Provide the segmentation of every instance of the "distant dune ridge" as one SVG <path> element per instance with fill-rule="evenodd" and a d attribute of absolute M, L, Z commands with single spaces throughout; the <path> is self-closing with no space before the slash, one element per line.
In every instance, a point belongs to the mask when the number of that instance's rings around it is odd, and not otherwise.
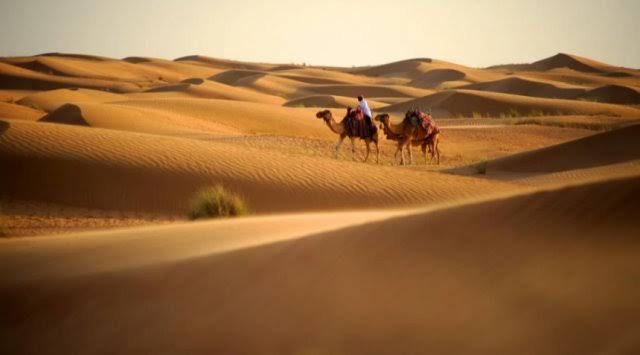
<path fill-rule="evenodd" d="M 590 59 L 564 53 L 560 53 L 551 57 L 540 60 L 530 64 L 524 64 L 502 65 L 494 66 L 489 68 L 500 69 L 522 70 L 545 71 L 560 68 L 568 68 L 577 71 L 595 73 L 602 73 L 616 71 L 615 67 Z"/>
<path fill-rule="evenodd" d="M 171 60 L 140 56 L 118 59 L 79 54 L 50 53 L 34 56 L 0 58 L 0 301 L 4 311 L 0 326 L 0 354 L 148 354 L 409 354 L 413 353 L 630 354 L 639 349 L 640 285 L 637 280 L 640 173 L 640 72 L 562 53 L 533 63 L 474 68 L 425 57 L 366 67 L 330 67 L 291 63 L 252 63 L 194 55 Z M 430 110 L 440 129 L 441 165 L 424 158 L 417 140 L 411 166 L 399 166 L 396 143 L 379 130 L 380 164 L 363 163 L 364 142 L 354 139 L 354 161 L 349 138 L 339 145 L 340 127 L 315 115 L 328 108 L 338 123 L 359 94 L 366 98 L 374 115 L 389 112 L 392 128 L 401 124 L 407 109 Z M 219 185 L 239 196 L 250 212 L 248 217 L 188 222 L 189 202 L 198 190 Z"/>

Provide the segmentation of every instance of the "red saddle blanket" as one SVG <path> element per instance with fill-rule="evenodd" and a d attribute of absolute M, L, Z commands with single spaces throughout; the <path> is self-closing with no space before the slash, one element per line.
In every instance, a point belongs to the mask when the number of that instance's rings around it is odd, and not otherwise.
<path fill-rule="evenodd" d="M 363 111 L 359 108 L 348 110 L 347 116 L 345 122 L 345 127 L 349 136 L 353 136 L 363 138 L 373 138 L 377 131 L 377 128 L 369 120 L 365 120 L 365 116 Z"/>
<path fill-rule="evenodd" d="M 362 121 L 364 118 L 364 113 L 360 107 L 357 107 L 357 108 L 350 111 L 350 116 L 355 119 L 359 121 Z"/>
<path fill-rule="evenodd" d="M 432 135 L 440 132 L 439 128 L 433 119 L 431 115 L 421 112 L 418 113 L 418 114 L 420 118 L 421 124 L 423 128 L 427 133 L 427 137 L 430 137 Z"/>

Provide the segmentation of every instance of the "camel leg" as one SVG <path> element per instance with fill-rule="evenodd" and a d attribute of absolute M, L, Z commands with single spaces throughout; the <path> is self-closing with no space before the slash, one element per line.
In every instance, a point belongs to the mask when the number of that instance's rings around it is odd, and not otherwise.
<path fill-rule="evenodd" d="M 399 141 L 397 150 L 396 152 L 396 156 L 399 151 L 401 156 L 400 161 L 400 165 L 405 165 L 404 154 L 404 147 Z"/>
<path fill-rule="evenodd" d="M 376 164 L 379 164 L 379 157 L 380 151 L 379 147 L 379 143 L 376 139 L 376 141 L 374 141 L 376 149 Z"/>
<path fill-rule="evenodd" d="M 366 163 L 370 154 L 370 145 L 371 141 L 369 140 L 365 140 L 366 148 L 366 154 L 364 160 L 365 164 Z"/>
<path fill-rule="evenodd" d="M 413 164 L 412 147 L 410 143 L 410 140 L 408 145 L 407 145 L 409 152 L 409 164 L 411 165 Z"/>
<path fill-rule="evenodd" d="M 338 158 L 339 150 L 342 144 L 344 139 L 345 139 L 346 135 L 340 135 L 339 139 L 335 147 L 335 151 L 334 156 L 336 159 Z"/>
<path fill-rule="evenodd" d="M 427 163 L 427 143 L 423 142 L 421 146 L 421 150 L 422 150 L 424 157 L 424 161 L 426 165 Z"/>
<path fill-rule="evenodd" d="M 349 137 L 351 142 L 352 154 L 352 160 L 355 161 L 355 138 L 353 137 Z"/>
<path fill-rule="evenodd" d="M 440 158 L 439 141 L 439 135 L 436 135 L 436 137 L 434 137 L 434 145 L 433 149 L 437 158 L 436 163 L 438 166 L 440 162 Z"/>

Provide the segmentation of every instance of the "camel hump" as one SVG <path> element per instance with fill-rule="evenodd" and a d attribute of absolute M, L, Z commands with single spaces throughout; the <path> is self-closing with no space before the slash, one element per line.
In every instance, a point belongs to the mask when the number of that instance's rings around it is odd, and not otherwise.
<path fill-rule="evenodd" d="M 417 116 L 413 115 L 405 117 L 403 124 L 413 126 L 411 127 L 415 127 L 419 125 L 420 124 L 420 120 Z"/>

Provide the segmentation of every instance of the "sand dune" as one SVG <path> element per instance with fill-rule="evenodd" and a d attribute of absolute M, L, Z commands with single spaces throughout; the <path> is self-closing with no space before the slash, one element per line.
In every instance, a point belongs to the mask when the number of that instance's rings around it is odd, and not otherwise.
<path fill-rule="evenodd" d="M 160 81 L 170 82 L 174 83 L 185 79 L 194 77 L 205 78 L 220 73 L 223 69 L 202 66 L 202 65 L 179 62 L 164 59 L 144 57 L 127 57 L 122 60 L 134 64 L 139 67 L 146 68 L 153 71 Z"/>
<path fill-rule="evenodd" d="M 535 80 L 557 83 L 559 82 L 574 86 L 581 86 L 592 89 L 608 85 L 615 85 L 624 86 L 640 90 L 637 76 L 623 77 L 610 77 L 605 74 L 598 74 L 579 72 L 564 68 L 560 68 L 549 71 L 541 72 L 522 72 L 518 73 L 518 76 Z"/>
<path fill-rule="evenodd" d="M 352 70 L 351 72 L 376 78 L 381 77 L 388 78 L 396 77 L 403 78 L 408 81 L 401 83 L 409 86 L 426 89 L 445 89 L 480 82 L 498 80 L 504 78 L 504 74 L 493 71 L 471 68 L 461 65 L 438 60 L 426 59 L 413 59 L 377 66 Z"/>
<path fill-rule="evenodd" d="M 3 323 L 4 348 L 13 353 L 36 353 L 45 348 L 52 353 L 67 353 L 80 346 L 87 353 L 170 353 L 174 352 L 209 353 L 295 354 L 312 352 L 355 353 L 439 352 L 512 353 L 630 353 L 640 345 L 635 335 L 639 329 L 632 315 L 639 313 L 640 288 L 631 281 L 639 250 L 636 242 L 640 181 L 637 177 L 615 180 L 405 216 L 354 214 L 269 217 L 115 232 L 46 238 L 41 244 L 28 239 L 2 242 L 0 268 L 7 276 L 0 281 L 1 296 L 11 322 Z M 116 343 L 110 340 L 119 333 L 131 335 Z M 342 229 L 321 232 L 329 222 Z M 71 306 L 74 315 L 60 322 Z M 364 225 L 345 225 L 345 218 Z M 299 226 L 309 223 L 307 235 Z"/>
<path fill-rule="evenodd" d="M 222 99 L 253 102 L 280 105 L 286 101 L 282 98 L 277 96 L 264 94 L 238 87 L 228 85 L 214 81 L 195 78 L 190 78 L 187 82 L 183 81 L 176 84 L 170 84 L 154 87 L 146 90 L 142 93 L 138 93 L 128 94 L 128 97 L 136 99 L 167 98 L 176 98 L 181 97 L 215 99 Z"/>
<path fill-rule="evenodd" d="M 348 71 L 355 74 L 377 77 L 399 77 L 412 78 L 425 72 L 428 67 L 434 63 L 434 60 L 430 58 L 416 58 L 414 59 L 404 60 L 377 66 L 358 68 Z"/>
<path fill-rule="evenodd" d="M 101 103 L 125 100 L 127 97 L 117 94 L 99 90 L 83 89 L 58 89 L 39 92 L 25 97 L 18 101 L 19 104 L 25 106 L 48 112 L 54 111 L 65 104 L 96 103 Z"/>
<path fill-rule="evenodd" d="M 440 147 L 443 153 L 442 166 L 448 168 L 453 168 L 490 160 L 540 148 L 563 143 L 591 135 L 595 132 L 586 129 L 535 125 L 520 125 L 484 126 L 466 125 L 455 126 L 451 124 L 462 119 L 451 119 L 449 120 L 438 120 L 442 133 Z M 475 169 L 471 169 L 471 173 L 476 174 Z M 492 117 L 489 122 L 497 120 Z M 395 118 L 400 121 L 402 117 Z M 415 154 L 418 149 L 414 149 Z"/>
<path fill-rule="evenodd" d="M 351 97 L 328 95 L 312 95 L 287 101 L 283 106 L 296 107 L 302 106 L 305 107 L 339 108 L 354 107 L 358 104 L 355 98 Z M 386 103 L 368 99 L 367 102 L 372 110 L 374 110 L 387 105 Z"/>
<path fill-rule="evenodd" d="M 123 60 L 104 58 L 96 60 L 82 56 L 74 56 L 65 55 L 57 56 L 19 57 L 2 58 L 1 61 L 5 64 L 11 65 L 14 69 L 8 67 L 3 70 L 13 77 L 10 83 L 5 83 L 5 86 L 30 86 L 26 79 L 38 79 L 31 86 L 36 85 L 36 89 L 44 89 L 70 87 L 78 87 L 108 89 L 119 92 L 132 92 L 141 87 L 158 85 L 158 83 L 175 82 L 191 77 L 206 77 L 219 73 L 220 69 L 211 68 L 195 65 L 152 58 L 130 57 Z M 126 85 L 118 85 L 118 83 L 132 83 L 134 86 Z"/>
<path fill-rule="evenodd" d="M 241 79 L 246 77 L 250 77 L 258 75 L 264 75 L 265 72 L 257 70 L 250 70 L 239 69 L 235 70 L 226 70 L 215 75 L 208 79 L 219 82 L 225 84 L 230 85 L 234 85 Z"/>
<path fill-rule="evenodd" d="M 229 60 L 197 55 L 192 55 L 175 59 L 176 62 L 189 63 L 210 67 L 222 69 L 236 69 L 259 70 L 267 70 L 278 67 L 278 65 L 271 64 L 251 63 Z"/>
<path fill-rule="evenodd" d="M 196 136 L 209 134 L 215 137 L 220 135 L 257 134 L 281 134 L 303 136 L 327 137 L 330 133 L 317 124 L 313 110 L 288 109 L 278 106 L 283 102 L 258 93 L 248 92 L 235 88 L 225 91 L 226 88 L 216 88 L 217 83 L 211 83 L 213 90 L 202 90 L 192 89 L 197 93 L 216 93 L 216 89 L 223 97 L 259 101 L 267 101 L 271 104 L 263 104 L 230 100 L 194 98 L 188 94 L 181 98 L 171 91 L 166 93 L 145 93 L 131 94 L 130 98 L 126 97 L 119 101 L 101 103 L 76 101 L 76 103 L 62 105 L 41 119 L 46 122 L 87 125 L 92 127 L 134 132 L 169 135 Z"/>
<path fill-rule="evenodd" d="M 591 90 L 581 97 L 601 102 L 604 102 L 620 104 L 640 104 L 640 92 L 634 89 L 625 86 L 613 85 L 608 85 Z"/>
<path fill-rule="evenodd" d="M 293 97 L 297 93 L 309 85 L 308 84 L 298 81 L 274 75 L 262 74 L 251 76 L 247 76 L 240 79 L 236 82 L 236 85 L 254 90 L 265 94 L 279 96 L 288 99 Z"/>
<path fill-rule="evenodd" d="M 19 100 L 27 96 L 37 92 L 38 91 L 30 90 L 24 90 L 0 89 L 0 102 L 3 102 L 14 103 Z"/>
<path fill-rule="evenodd" d="M 110 61 L 115 59 L 103 56 L 91 55 L 87 54 L 71 53 L 49 52 L 48 53 L 44 53 L 34 56 L 37 57 L 54 57 L 65 58 L 80 59 L 88 61 Z"/>
<path fill-rule="evenodd" d="M 607 66 L 605 64 L 585 58 L 570 54 L 560 53 L 550 57 L 533 63 L 526 69 L 543 71 L 558 68 L 567 68 L 578 71 L 587 72 L 603 72 Z"/>
<path fill-rule="evenodd" d="M 528 71 L 546 71 L 558 68 L 566 68 L 581 72 L 593 73 L 597 73 L 623 71 L 623 68 L 618 68 L 590 59 L 574 55 L 563 53 L 559 53 L 555 55 L 535 62 L 530 64 L 523 64 L 501 65 L 490 67 L 490 69 L 502 69 Z"/>
<path fill-rule="evenodd" d="M 415 107 L 436 109 L 439 116 L 472 115 L 474 112 L 484 115 L 490 115 L 495 117 L 513 112 L 523 115 L 534 114 L 556 115 L 571 114 L 594 115 L 604 115 L 624 117 L 638 117 L 640 110 L 635 108 L 603 103 L 556 99 L 532 98 L 527 96 L 469 90 L 450 90 L 436 93 L 428 96 L 381 108 L 382 111 L 397 112 L 403 112 Z"/>
<path fill-rule="evenodd" d="M 221 182 L 243 193 L 255 212 L 263 212 L 338 209 L 348 206 L 371 207 L 394 206 L 450 200 L 491 192 L 493 188 L 507 190 L 509 186 L 470 178 L 395 169 L 391 167 L 374 167 L 358 163 L 349 163 L 322 158 L 297 157 L 251 148 L 236 146 L 219 141 L 203 141 L 56 124 L 9 121 L 8 126 L 0 137 L 0 156 L 3 164 L 12 174 L 2 176 L 2 196 L 65 204 L 82 207 L 99 207 L 105 209 L 151 211 L 171 213 L 184 213 L 189 198 L 197 188 L 203 185 Z M 326 196 L 341 196 L 337 200 Z"/>
<path fill-rule="evenodd" d="M 181 83 L 183 83 L 195 85 L 201 85 L 201 84 L 205 83 L 205 79 L 199 78 L 189 78 L 181 81 Z"/>
<path fill-rule="evenodd" d="M 0 61 L 0 89 L 19 90 L 50 90 L 62 88 L 87 88 L 100 89 L 118 92 L 130 92 L 139 90 L 139 86 L 125 82 L 117 82 L 99 79 L 91 79 L 67 77 L 41 73 L 18 67 Z"/>
<path fill-rule="evenodd" d="M 559 87 L 555 85 L 544 82 L 525 79 L 518 77 L 511 77 L 497 81 L 477 83 L 460 87 L 459 89 L 488 91 L 519 95 L 547 98 L 574 99 L 585 94 L 587 90 L 581 87 Z"/>
<path fill-rule="evenodd" d="M 413 59 L 373 67 L 343 68 L 251 63 L 193 55 L 172 61 L 148 57 L 112 58 L 54 53 L 39 56 L 0 58 L 0 249 L 0 304 L 4 305 L 0 331 L 0 353 L 173 354 L 465 354 L 630 354 L 639 348 L 640 285 L 637 281 L 640 180 L 640 124 L 629 125 L 640 118 L 638 72 L 563 53 L 532 64 L 478 69 L 432 59 Z M 331 157 L 337 137 L 315 114 L 319 107 L 332 107 L 336 118 L 362 94 L 376 112 L 389 111 L 397 121 L 409 107 L 432 108 L 441 128 L 442 165 L 425 163 L 414 148 L 414 165 L 401 167 L 394 158 L 396 143 L 380 136 L 381 164 L 351 162 L 348 139 L 337 159 Z M 190 199 L 199 188 L 220 183 L 241 196 L 251 209 L 248 217 L 201 222 L 185 222 Z M 6 237 L 85 230 L 81 233 L 12 238 Z M 501 114 L 557 116 L 494 119 Z M 152 223 L 168 224 L 106 230 L 94 230 Z M 445 118 L 483 114 L 485 118 Z M 358 156 L 365 146 L 357 141 Z"/>
<path fill-rule="evenodd" d="M 42 57 L 8 60 L 12 64 L 27 69 L 38 72 L 60 76 L 87 78 L 116 81 L 145 82 L 157 79 L 157 75 L 152 71 L 121 60 L 111 60 L 105 59 L 97 61 L 84 58 L 61 57 L 55 56 L 46 56 Z"/>
<path fill-rule="evenodd" d="M 640 142 L 637 138 L 640 134 L 640 125 L 635 125 L 608 132 L 598 134 L 573 141 L 537 150 L 514 155 L 492 161 L 488 165 L 491 170 L 518 172 L 553 172 L 588 168 L 640 159 Z"/>
<path fill-rule="evenodd" d="M 409 81 L 409 85 L 422 88 L 435 88 L 446 82 L 463 80 L 467 75 L 463 72 L 458 70 L 452 69 L 435 69 L 427 72 L 421 75 L 415 79 L 410 82 Z"/>
<path fill-rule="evenodd" d="M 629 87 L 617 85 L 608 85 L 592 89 L 588 89 L 583 87 L 563 85 L 559 86 L 545 82 L 517 77 L 512 77 L 506 79 L 490 82 L 485 82 L 463 86 L 457 89 L 489 91 L 534 97 L 550 98 L 587 100 L 599 102 L 622 104 L 635 104 L 640 103 L 640 93 L 636 90 Z"/>
<path fill-rule="evenodd" d="M 184 117 L 151 110 L 134 109 L 120 105 L 86 104 L 80 103 L 78 104 L 65 104 L 41 118 L 41 122 L 86 126 L 133 132 L 170 135 L 182 135 L 195 134 L 199 132 L 225 133 L 231 130 L 227 127 L 190 119 L 184 119 Z"/>
<path fill-rule="evenodd" d="M 164 99 L 142 100 L 129 100 L 111 104 L 125 109 L 146 110 L 162 115 L 175 126 L 193 127 L 215 133 L 219 129 L 224 133 L 224 127 L 228 130 L 248 134 L 271 134 L 289 136 L 318 137 L 331 137 L 332 133 L 320 124 L 315 116 L 316 110 L 300 108 L 288 108 L 267 104 L 228 100 L 185 98 L 168 98 Z M 208 130 L 206 125 L 214 125 Z M 195 126 L 198 122 L 201 127 Z"/>
<path fill-rule="evenodd" d="M 27 107 L 11 103 L 0 102 L 0 118 L 24 119 L 27 120 L 36 120 L 43 116 L 45 112 Z"/>
<path fill-rule="evenodd" d="M 564 170 L 548 173 L 518 173 L 502 171 L 490 171 L 486 174 L 489 178 L 535 188 L 542 186 L 546 189 L 559 188 L 577 184 L 583 184 L 601 182 L 605 181 L 629 178 L 640 175 L 640 160 L 630 160 L 625 162 L 595 166 L 593 167 Z"/>
<path fill-rule="evenodd" d="M 389 84 L 398 83 L 401 81 L 390 79 L 392 80 L 381 78 L 373 78 L 360 75 L 355 75 L 337 70 L 324 68 L 314 68 L 306 67 L 302 68 L 292 69 L 277 73 L 278 75 L 290 78 L 294 77 L 303 78 L 313 78 L 317 80 L 322 80 L 317 82 L 308 81 L 309 83 L 318 84 L 352 84 L 356 83 L 361 84 Z"/>
<path fill-rule="evenodd" d="M 358 95 L 362 95 L 368 98 L 379 97 L 389 97 L 412 98 L 428 95 L 434 91 L 403 86 L 391 85 L 316 85 L 303 88 L 304 92 L 311 92 L 319 94 L 336 95 L 356 98 Z"/>
<path fill-rule="evenodd" d="M 39 119 L 50 124 L 76 125 L 78 129 L 108 129 L 126 134 L 158 135 L 196 140 L 195 144 L 222 144 L 238 151 L 265 153 L 265 159 L 281 159 L 284 163 L 297 164 L 300 158 L 326 159 L 336 138 L 314 115 L 318 107 L 342 108 L 355 104 L 355 96 L 364 94 L 375 111 L 396 114 L 415 106 L 433 108 L 437 119 L 462 115 L 539 114 L 579 114 L 566 118 L 576 125 L 594 129 L 611 127 L 638 117 L 639 108 L 595 102 L 541 98 L 535 96 L 557 97 L 579 91 L 582 100 L 633 103 L 637 100 L 637 81 L 634 74 L 623 69 L 571 57 L 586 65 L 599 68 L 601 72 L 580 72 L 567 68 L 505 73 L 505 69 L 485 70 L 429 59 L 413 59 L 374 67 L 354 68 L 315 67 L 280 64 L 249 63 L 198 56 L 185 57 L 174 61 L 147 57 L 127 57 L 122 60 L 92 56 L 54 53 L 40 56 L 0 58 L 0 73 L 0 95 L 6 103 L 0 105 L 3 118 L 32 120 Z M 442 147 L 447 151 L 442 162 L 446 168 L 469 164 L 584 136 L 591 131 L 546 126 L 545 120 L 536 127 L 521 127 L 467 129 L 467 123 L 443 135 Z M 382 140 L 383 157 L 388 165 L 392 160 L 393 142 Z M 439 169 L 426 164 L 412 168 L 415 173 Z M 462 85 L 471 90 L 443 90 Z M 151 144 L 149 149 L 172 149 Z M 314 106 L 310 110 L 294 106 Z M 355 174 L 349 167 L 344 174 Z M 167 168 L 158 162 L 157 169 Z M 294 162 L 287 161 L 293 155 Z"/>

